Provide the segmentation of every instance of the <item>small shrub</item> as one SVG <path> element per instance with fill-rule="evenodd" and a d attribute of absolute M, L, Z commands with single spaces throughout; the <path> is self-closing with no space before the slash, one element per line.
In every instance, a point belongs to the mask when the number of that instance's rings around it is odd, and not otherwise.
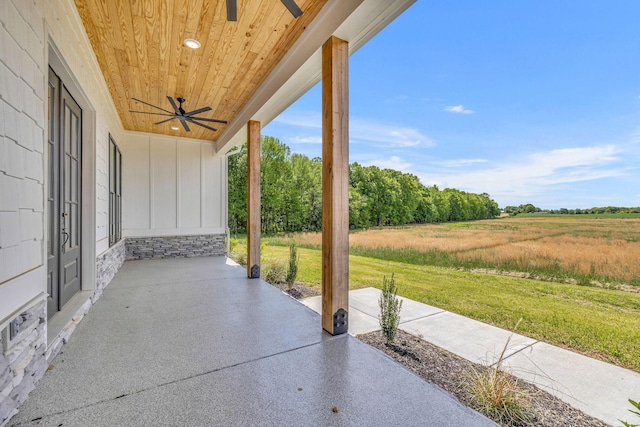
<path fill-rule="evenodd" d="M 285 282 L 287 271 L 283 262 L 279 261 L 275 261 L 270 264 L 264 268 L 264 280 L 272 285 L 276 285 Z"/>
<path fill-rule="evenodd" d="M 289 265 L 288 270 L 286 276 L 286 280 L 288 291 L 292 289 L 296 279 L 298 270 L 298 263 L 299 257 L 297 252 L 297 248 L 295 242 L 290 244 L 289 251 Z"/>
<path fill-rule="evenodd" d="M 634 408 L 638 410 L 638 411 L 631 409 L 628 411 L 640 418 L 640 399 L 639 401 L 635 401 L 629 398 L 629 402 L 634 406 Z M 640 425 L 636 424 L 632 424 L 625 421 L 620 420 L 624 427 L 637 427 Z"/>
<path fill-rule="evenodd" d="M 379 299 L 380 314 L 379 319 L 380 326 L 385 337 L 388 343 L 392 343 L 395 338 L 400 319 L 400 313 L 402 305 L 402 301 L 397 296 L 397 287 L 395 284 L 394 275 L 393 272 L 390 279 L 388 282 L 386 276 L 383 277 L 382 293 Z"/>
<path fill-rule="evenodd" d="M 247 261 L 246 260 L 246 254 L 244 253 L 234 253 L 230 254 L 230 256 L 234 261 L 243 266 L 246 266 Z"/>
<path fill-rule="evenodd" d="M 238 239 L 234 238 L 230 238 L 229 241 L 229 252 L 232 252 L 236 246 L 237 246 L 239 242 Z"/>

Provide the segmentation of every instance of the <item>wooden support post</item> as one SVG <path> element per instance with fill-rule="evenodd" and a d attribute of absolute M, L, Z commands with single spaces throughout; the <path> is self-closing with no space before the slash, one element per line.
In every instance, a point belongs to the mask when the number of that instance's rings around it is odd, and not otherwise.
<path fill-rule="evenodd" d="M 323 45 L 322 52 L 322 225 L 322 325 L 325 330 L 333 335 L 346 333 L 348 328 L 348 293 L 349 289 L 348 274 L 348 223 L 349 217 L 348 194 L 349 183 L 348 178 L 348 150 L 349 146 L 348 127 L 348 43 L 333 36 Z"/>
<path fill-rule="evenodd" d="M 247 168 L 247 246 L 247 274 L 249 278 L 260 278 L 260 272 L 261 204 L 260 177 L 260 138 L 261 124 L 257 121 L 249 121 L 247 126 L 248 130 L 247 145 L 248 143 Z"/>

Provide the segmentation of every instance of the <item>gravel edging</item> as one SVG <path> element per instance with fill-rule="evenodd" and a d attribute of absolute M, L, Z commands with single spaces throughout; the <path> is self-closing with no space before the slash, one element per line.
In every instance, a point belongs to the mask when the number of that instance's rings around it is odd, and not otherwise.
<path fill-rule="evenodd" d="M 392 345 L 387 344 L 383 334 L 379 331 L 357 336 L 357 338 L 383 352 L 428 382 L 436 384 L 456 397 L 465 405 L 481 412 L 481 408 L 468 389 L 469 377 L 472 372 L 485 369 L 482 365 L 476 364 L 438 347 L 404 331 L 398 330 L 395 341 Z M 535 420 L 526 424 L 516 424 L 522 427 L 547 427 L 566 426 L 607 427 L 605 423 L 574 408 L 570 405 L 533 385 L 517 378 L 518 385 L 524 393 L 530 397 L 529 402 L 532 411 L 535 415 Z M 505 426 L 514 426 L 510 424 L 501 424 Z"/>

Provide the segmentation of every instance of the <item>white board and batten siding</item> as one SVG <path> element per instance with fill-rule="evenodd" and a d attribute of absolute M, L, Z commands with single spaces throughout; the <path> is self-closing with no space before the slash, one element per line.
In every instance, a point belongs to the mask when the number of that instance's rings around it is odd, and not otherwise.
<path fill-rule="evenodd" d="M 205 141 L 134 132 L 126 132 L 124 139 L 119 145 L 123 155 L 123 206 L 123 237 L 166 236 L 226 233 L 225 219 L 226 213 L 223 203 L 223 189 L 226 184 L 224 164 L 225 156 L 214 156 L 214 143 Z"/>

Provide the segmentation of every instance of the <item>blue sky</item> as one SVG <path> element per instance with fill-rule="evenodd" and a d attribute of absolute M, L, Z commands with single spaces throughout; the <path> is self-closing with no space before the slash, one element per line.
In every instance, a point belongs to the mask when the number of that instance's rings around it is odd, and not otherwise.
<path fill-rule="evenodd" d="M 350 58 L 350 161 L 415 173 L 424 184 L 489 194 L 502 206 L 530 203 L 543 208 L 586 208 L 596 206 L 640 206 L 640 0 L 592 1 L 476 1 L 418 0 L 414 5 Z M 321 156 L 321 96 L 319 84 L 263 129 L 264 134 L 279 138 L 294 151 L 312 157 Z"/>

